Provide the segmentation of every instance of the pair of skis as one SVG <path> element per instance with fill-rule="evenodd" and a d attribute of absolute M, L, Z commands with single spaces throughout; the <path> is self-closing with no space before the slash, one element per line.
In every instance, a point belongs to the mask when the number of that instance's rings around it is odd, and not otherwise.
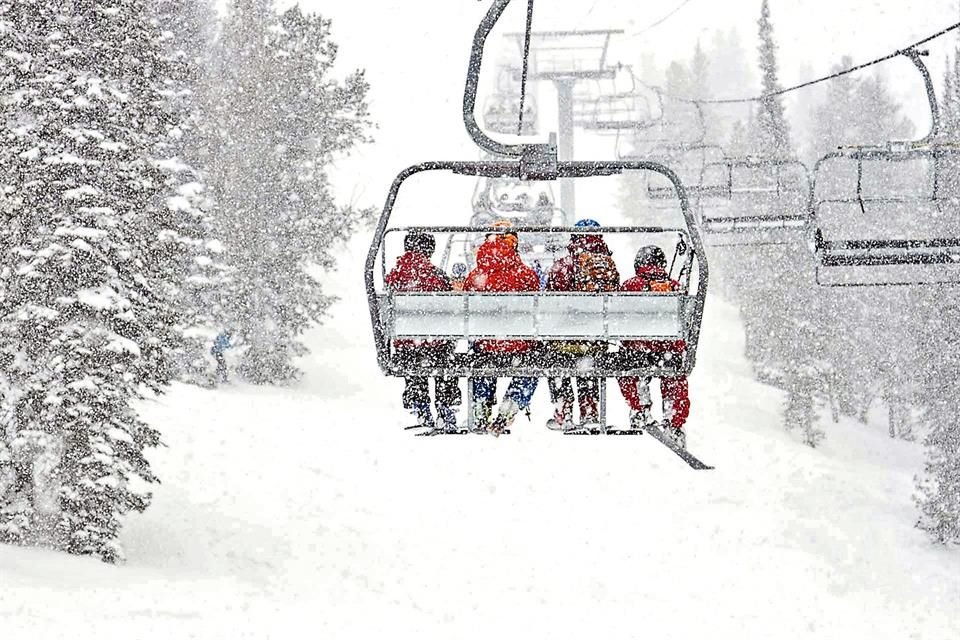
<path fill-rule="evenodd" d="M 580 428 L 562 432 L 566 435 L 584 435 L 637 436 L 647 433 L 670 450 L 694 470 L 710 470 L 714 469 L 680 446 L 671 438 L 664 433 L 659 424 L 655 423 L 650 423 L 640 430 L 618 429 L 588 429 Z M 405 430 L 425 429 L 415 436 L 428 437 L 446 435 L 484 435 L 490 433 L 487 431 L 472 431 L 465 428 L 460 428 L 455 431 L 450 431 L 440 428 L 432 428 L 421 425 L 405 426 Z M 509 434 L 511 430 L 507 429 L 503 434 Z"/>
<path fill-rule="evenodd" d="M 448 435 L 452 436 L 463 435 L 488 435 L 491 433 L 487 429 L 477 430 L 470 430 L 464 427 L 460 427 L 455 430 L 448 430 L 443 428 L 431 427 L 426 427 L 422 425 L 412 425 L 403 428 L 406 430 L 413 430 L 422 429 L 424 430 L 413 435 L 420 437 L 428 437 Z M 500 435 L 506 435 L 511 433 L 510 429 L 505 429 Z"/>
<path fill-rule="evenodd" d="M 670 437 L 665 434 L 660 424 L 653 422 L 647 424 L 641 429 L 604 429 L 600 428 L 584 429 L 583 428 L 565 431 L 565 435 L 588 435 L 597 436 L 601 435 L 622 436 L 635 436 L 648 434 L 652 436 L 676 455 L 694 470 L 711 470 L 715 468 L 708 465 L 684 448 L 680 446 Z"/>

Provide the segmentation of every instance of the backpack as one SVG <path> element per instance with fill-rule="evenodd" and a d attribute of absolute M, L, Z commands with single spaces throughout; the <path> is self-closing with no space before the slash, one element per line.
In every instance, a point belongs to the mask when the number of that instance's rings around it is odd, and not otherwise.
<path fill-rule="evenodd" d="M 620 287 L 619 274 L 611 256 L 603 253 L 584 251 L 576 253 L 573 257 L 574 261 L 573 270 L 573 290 L 585 292 L 604 292 L 615 291 Z"/>
<path fill-rule="evenodd" d="M 668 280 L 650 280 L 648 283 L 648 287 L 651 292 L 667 292 L 665 293 L 673 292 L 675 289 L 672 282 Z"/>

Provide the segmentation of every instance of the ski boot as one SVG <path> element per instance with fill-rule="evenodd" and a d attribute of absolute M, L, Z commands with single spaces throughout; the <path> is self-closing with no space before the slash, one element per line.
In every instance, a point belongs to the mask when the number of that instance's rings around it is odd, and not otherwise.
<path fill-rule="evenodd" d="M 677 427 L 665 422 L 663 430 L 664 435 L 676 445 L 678 449 L 686 451 L 686 437 L 685 432 L 682 427 Z"/>
<path fill-rule="evenodd" d="M 501 404 L 497 417 L 488 428 L 487 431 L 496 437 L 498 437 L 504 433 L 511 424 L 519 411 L 519 407 L 513 399 L 509 398 L 505 398 Z"/>
<path fill-rule="evenodd" d="M 472 433 L 486 433 L 491 421 L 492 409 L 491 405 L 482 400 L 473 403 L 473 420 Z"/>
<path fill-rule="evenodd" d="M 566 429 L 573 424 L 573 405 L 571 401 L 567 400 L 562 400 L 555 408 L 554 417 L 547 421 L 546 425 L 548 429 L 561 431 Z"/>
<path fill-rule="evenodd" d="M 593 397 L 581 395 L 579 399 L 579 405 L 582 428 L 591 432 L 603 431 L 606 426 L 600 424 L 598 404 L 598 400 Z"/>
<path fill-rule="evenodd" d="M 639 410 L 630 410 L 630 429 L 636 431 L 641 432 L 653 421 L 650 407 L 645 407 Z"/>
<path fill-rule="evenodd" d="M 436 408 L 437 412 L 437 422 L 436 426 L 437 430 L 447 434 L 452 434 L 459 433 L 459 427 L 457 423 L 456 414 L 455 410 L 451 406 L 437 404 Z"/>
<path fill-rule="evenodd" d="M 410 410 L 417 422 L 416 426 L 424 428 L 433 429 L 435 425 L 429 404 L 415 404 Z"/>

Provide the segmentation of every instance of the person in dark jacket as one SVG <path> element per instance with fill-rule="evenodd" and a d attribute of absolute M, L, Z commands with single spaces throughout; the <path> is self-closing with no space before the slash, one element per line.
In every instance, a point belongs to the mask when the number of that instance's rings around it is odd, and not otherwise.
<path fill-rule="evenodd" d="M 668 293 L 680 290 L 680 283 L 672 279 L 666 270 L 666 260 L 664 252 L 658 247 L 651 245 L 639 249 L 634 263 L 636 276 L 626 281 L 621 287 L 622 292 L 653 292 Z M 690 405 L 687 376 L 661 378 L 661 392 L 665 422 L 665 433 L 675 441 L 681 448 L 685 448 L 686 440 L 683 427 L 689 414 Z M 652 422 L 651 410 L 652 402 L 649 389 L 651 378 L 626 377 L 618 380 L 621 391 L 630 408 L 631 428 L 640 429 Z M 684 340 L 666 341 L 637 340 L 623 342 L 622 347 L 625 352 L 631 352 L 644 361 L 666 361 L 682 358 L 687 348 Z"/>
<path fill-rule="evenodd" d="M 539 280 L 536 273 L 522 261 L 518 253 L 518 237 L 511 233 L 490 235 L 477 251 L 477 267 L 466 277 L 464 291 L 480 292 L 539 291 Z M 474 420 L 477 428 L 486 427 L 489 432 L 498 435 L 508 428 L 519 411 L 524 410 L 529 406 L 538 383 L 537 378 L 519 377 L 513 378 L 506 392 L 495 420 L 489 423 L 495 401 L 497 379 L 483 377 L 472 380 L 472 391 L 474 402 Z M 521 340 L 478 340 L 473 345 L 474 351 L 493 362 L 504 363 L 535 348 L 536 342 Z"/>
<path fill-rule="evenodd" d="M 216 336 L 210 350 L 211 355 L 215 358 L 217 370 L 215 376 L 217 382 L 228 382 L 228 370 L 225 358 L 225 351 L 233 347 L 231 340 L 233 333 L 229 330 L 225 330 Z"/>
<path fill-rule="evenodd" d="M 385 282 L 390 290 L 396 292 L 443 292 L 452 290 L 451 282 L 443 272 L 432 264 L 431 258 L 435 250 L 435 241 L 432 235 L 419 232 L 411 232 L 404 239 L 404 253 L 398 258 L 396 266 L 387 275 Z M 462 404 L 458 378 L 438 376 L 435 380 L 435 401 L 438 423 L 433 421 L 429 391 L 429 379 L 424 376 L 405 377 L 405 387 L 402 398 L 403 406 L 412 412 L 420 425 L 426 427 L 437 427 L 449 432 L 457 430 L 455 407 Z M 412 365 L 425 363 L 439 365 L 449 361 L 456 345 L 449 341 L 397 340 L 394 344 L 401 361 Z"/>
<path fill-rule="evenodd" d="M 612 258 L 612 253 L 600 234 L 573 234 L 567 246 L 568 254 L 554 264 L 549 274 L 546 287 L 547 291 L 576 291 L 591 293 L 617 290 L 620 284 L 618 272 Z M 573 410 L 574 402 L 578 400 L 581 424 L 597 426 L 599 422 L 599 381 L 595 378 L 579 377 L 575 379 L 567 378 L 550 378 L 548 382 L 552 401 L 555 408 L 553 418 L 547 422 L 548 428 L 561 430 L 574 428 Z M 572 357 L 579 358 L 595 356 L 607 350 L 607 344 L 599 341 L 581 341 L 556 341 L 549 346 L 560 358 Z M 599 228 L 600 224 L 593 220 L 586 219 L 577 222 L 575 226 L 583 228 Z M 576 399 L 574 389 L 574 379 L 576 383 Z"/>

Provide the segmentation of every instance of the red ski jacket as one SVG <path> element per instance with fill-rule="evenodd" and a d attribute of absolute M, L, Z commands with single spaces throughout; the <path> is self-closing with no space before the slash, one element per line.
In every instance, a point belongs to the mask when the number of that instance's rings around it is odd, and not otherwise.
<path fill-rule="evenodd" d="M 535 271 L 523 263 L 515 248 L 501 238 L 497 237 L 483 243 L 477 251 L 477 267 L 469 273 L 464 283 L 464 291 L 473 292 L 484 292 L 539 291 L 539 279 Z M 504 353 L 521 353 L 532 349 L 536 342 L 516 340 L 486 340 L 477 342 L 475 347 L 482 351 Z"/>
<path fill-rule="evenodd" d="M 670 278 L 669 274 L 662 268 L 654 266 L 647 266 L 637 268 L 636 276 L 623 283 L 619 290 L 626 292 L 646 292 L 659 290 L 678 291 L 680 287 L 680 283 Z M 687 349 L 684 340 L 670 341 L 655 341 L 641 340 L 639 341 L 624 341 L 623 346 L 627 348 L 656 354 L 671 353 L 681 354 Z"/>
<path fill-rule="evenodd" d="M 581 251 L 611 255 L 612 253 L 605 241 L 598 235 L 574 235 L 567 245 L 568 255 L 555 262 L 550 271 L 546 288 L 550 291 L 574 291 L 574 254 Z"/>
<path fill-rule="evenodd" d="M 385 281 L 386 285 L 395 291 L 408 292 L 427 292 L 450 291 L 452 286 L 446 275 L 431 263 L 428 257 L 418 252 L 406 252 L 398 258 L 396 267 L 388 273 Z"/>
<path fill-rule="evenodd" d="M 425 255 L 417 252 L 406 252 L 398 258 L 395 268 L 386 276 L 385 283 L 392 291 L 405 292 L 439 292 L 452 290 L 451 283 L 445 274 L 431 263 L 429 258 Z M 430 347 L 446 345 L 448 341 L 395 340 L 394 346 L 400 349 L 414 347 Z"/>

